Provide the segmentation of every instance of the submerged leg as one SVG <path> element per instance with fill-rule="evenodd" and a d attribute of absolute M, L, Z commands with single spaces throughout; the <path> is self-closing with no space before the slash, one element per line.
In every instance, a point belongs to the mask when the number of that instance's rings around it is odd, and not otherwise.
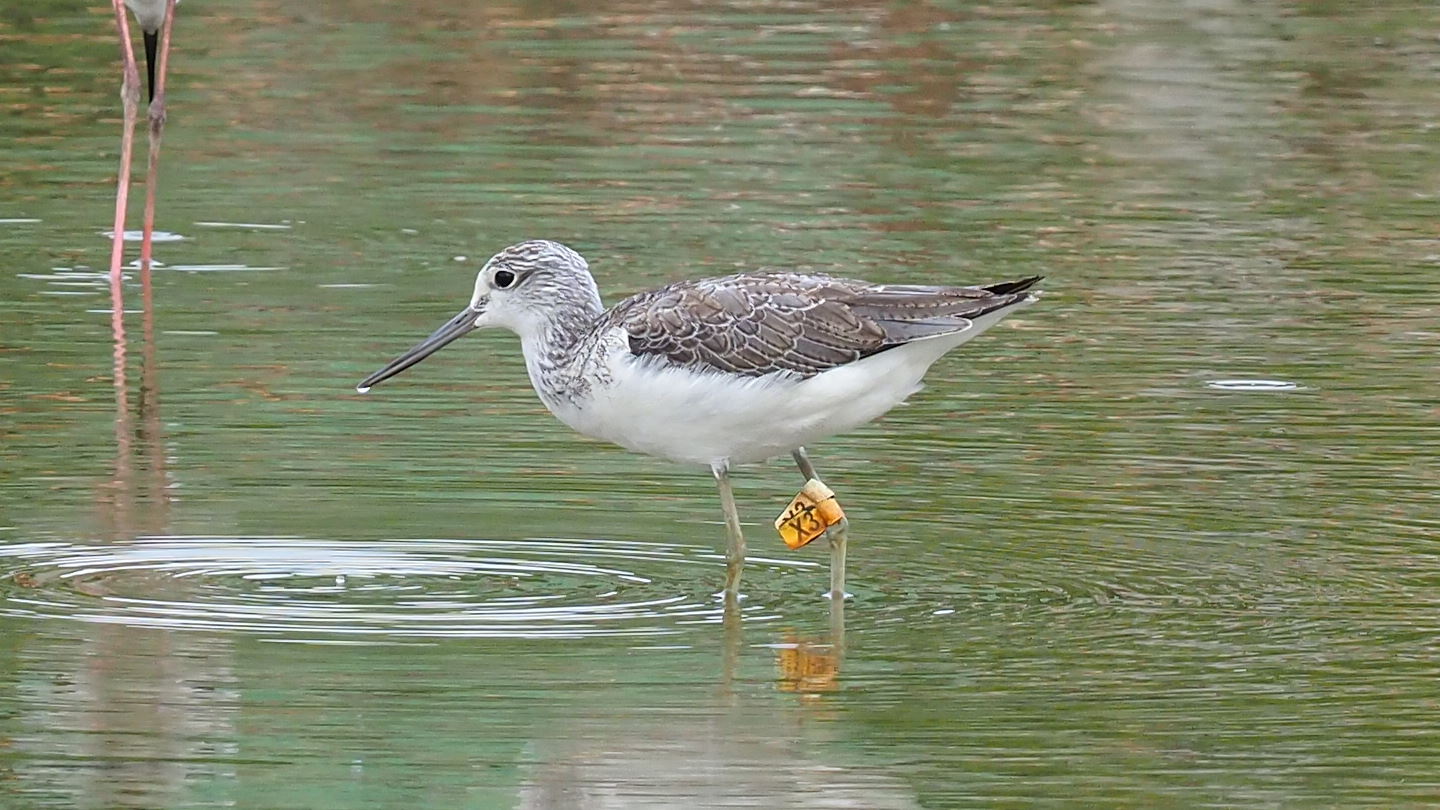
<path fill-rule="evenodd" d="M 846 596 L 844 588 L 846 561 L 846 545 L 848 526 L 848 518 L 841 518 L 840 522 L 830 527 L 825 534 L 829 539 L 831 551 L 831 562 L 830 566 L 831 582 L 829 594 L 832 601 L 843 602 Z M 811 479 L 821 480 L 804 447 L 799 447 L 792 452 L 792 456 L 800 471 L 807 481 Z"/>
<path fill-rule="evenodd" d="M 712 471 L 716 479 L 723 507 L 728 537 L 726 557 L 727 565 L 727 573 L 724 591 L 724 599 L 728 602 L 738 599 L 740 582 L 746 549 L 745 541 L 741 530 L 738 512 L 729 478 L 729 466 L 727 462 L 717 462 L 712 465 Z"/>

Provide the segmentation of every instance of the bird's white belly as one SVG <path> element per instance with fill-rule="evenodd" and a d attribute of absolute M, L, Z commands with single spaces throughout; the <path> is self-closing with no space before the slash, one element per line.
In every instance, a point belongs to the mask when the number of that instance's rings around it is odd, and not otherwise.
<path fill-rule="evenodd" d="M 125 4 L 135 15 L 143 31 L 154 32 L 158 30 L 163 23 L 166 11 L 166 0 L 125 0 Z"/>
<path fill-rule="evenodd" d="M 556 407 L 555 414 L 579 432 L 616 443 L 628 449 L 676 461 L 708 464 L 725 459 L 736 464 L 763 460 L 824 436 L 837 433 L 877 417 L 905 395 L 881 397 L 872 392 L 862 399 L 850 398 L 844 401 L 821 400 L 807 396 L 808 382 L 780 377 L 738 378 L 670 369 L 644 369 L 628 374 L 597 394 L 582 408 Z"/>
<path fill-rule="evenodd" d="M 983 318 L 965 332 L 909 343 L 805 379 L 783 374 L 748 378 L 718 373 L 700 373 L 618 353 L 611 355 L 611 381 L 594 386 L 582 402 L 546 402 L 556 416 L 579 433 L 613 442 L 631 450 L 676 461 L 709 465 L 722 460 L 734 464 L 758 462 L 877 419 L 919 389 L 922 376 L 941 355 L 983 331 L 995 321 Z"/>

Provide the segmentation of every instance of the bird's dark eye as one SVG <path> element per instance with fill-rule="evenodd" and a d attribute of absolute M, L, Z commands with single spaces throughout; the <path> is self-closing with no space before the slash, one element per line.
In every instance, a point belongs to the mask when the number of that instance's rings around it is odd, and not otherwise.
<path fill-rule="evenodd" d="M 516 282 L 516 274 L 509 270 L 501 269 L 495 271 L 493 276 L 494 286 L 500 289 L 505 289 L 510 287 Z"/>

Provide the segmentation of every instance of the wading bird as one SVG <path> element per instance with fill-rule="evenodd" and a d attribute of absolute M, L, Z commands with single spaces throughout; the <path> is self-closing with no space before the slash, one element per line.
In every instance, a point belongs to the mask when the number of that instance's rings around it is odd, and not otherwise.
<path fill-rule="evenodd" d="M 112 287 L 118 287 L 122 273 L 124 236 L 133 149 L 133 134 L 138 114 L 140 83 L 125 7 L 133 12 L 142 32 L 146 57 L 149 107 L 148 160 L 141 256 L 142 287 L 149 296 L 157 173 L 160 143 L 166 116 L 164 91 L 176 0 L 112 0 L 121 45 L 123 126 L 120 171 L 118 176 L 113 228 L 110 273 Z"/>
<path fill-rule="evenodd" d="M 361 382 L 361 392 L 409 368 L 476 327 L 502 327 L 518 334 L 532 386 L 551 413 L 578 432 L 639 452 L 678 462 L 708 466 L 718 483 L 728 535 L 725 599 L 737 599 L 746 546 L 729 478 L 732 467 L 790 453 L 806 479 L 819 479 L 804 446 L 876 419 L 919 389 L 923 375 L 943 354 L 985 331 L 1008 313 L 1036 300 L 1028 291 L 1041 276 L 977 287 L 878 284 L 817 274 L 786 272 L 747 273 L 672 284 L 628 298 L 606 311 L 585 259 L 561 243 L 539 240 L 518 243 L 494 255 L 478 273 L 469 304 L 430 336 Z M 832 548 L 830 596 L 837 601 L 844 599 L 845 519 L 828 528 Z"/>

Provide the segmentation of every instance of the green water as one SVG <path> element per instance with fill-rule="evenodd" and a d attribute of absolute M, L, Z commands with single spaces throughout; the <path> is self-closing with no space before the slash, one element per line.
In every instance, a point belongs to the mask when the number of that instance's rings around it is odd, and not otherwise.
<path fill-rule="evenodd" d="M 103 4 L 42 0 L 0 12 L 0 806 L 21 808 L 1420 807 L 1440 797 L 1440 565 L 1436 467 L 1440 333 L 1440 23 L 1429 4 L 1409 2 L 595 3 L 194 2 L 180 6 L 158 228 L 184 238 L 158 245 L 152 340 L 146 341 L 137 274 L 126 285 L 126 389 L 117 397 L 105 266 L 119 127 L 113 22 Z M 561 239 L 586 254 L 609 300 L 674 279 L 785 265 L 898 282 L 985 282 L 1046 273 L 1045 299 L 938 364 L 925 391 L 881 422 L 811 449 L 854 521 L 843 628 L 825 601 L 825 549 L 785 550 L 768 527 L 799 483 L 785 459 L 743 470 L 735 482 L 753 553 L 740 621 L 721 621 L 724 533 L 710 476 L 573 436 L 533 398 L 513 336 L 478 334 L 366 397 L 352 385 L 463 306 L 477 265 L 504 245 L 534 236 Z M 1223 384 L 1253 378 L 1287 383 L 1269 391 Z"/>

